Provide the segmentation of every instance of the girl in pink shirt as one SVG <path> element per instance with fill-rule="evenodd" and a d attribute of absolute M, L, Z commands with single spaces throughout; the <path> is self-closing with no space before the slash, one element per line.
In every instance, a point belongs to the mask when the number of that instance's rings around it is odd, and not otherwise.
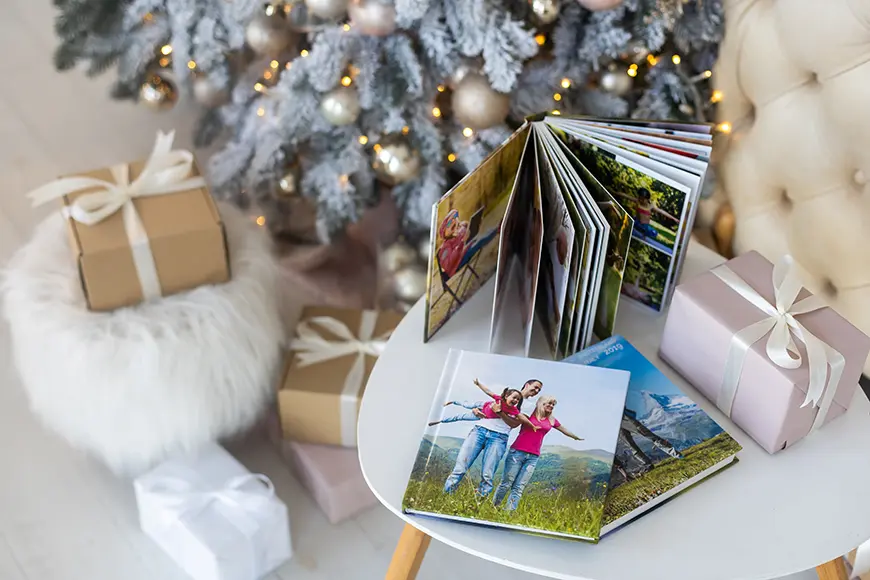
<path fill-rule="evenodd" d="M 457 209 L 451 209 L 440 224 L 438 232 L 441 239 L 440 245 L 437 250 L 437 257 L 442 271 L 450 278 L 461 268 L 467 264 L 473 256 L 494 238 L 498 234 L 499 228 L 494 228 L 485 234 L 471 240 L 468 239 L 469 231 L 469 223 L 461 220 Z"/>
<path fill-rule="evenodd" d="M 464 413 L 429 423 L 429 426 L 445 423 L 461 421 L 478 421 L 482 418 L 493 419 L 501 418 L 498 413 L 500 410 L 512 417 L 516 417 L 524 426 L 528 425 L 529 429 L 538 429 L 520 413 L 523 397 L 522 392 L 516 389 L 505 388 L 501 395 L 497 395 L 475 379 L 474 384 L 493 400 L 487 402 L 479 401 L 448 401 L 443 406 L 456 405 L 472 410 L 472 412 Z M 479 410 L 482 417 L 474 413 L 475 409 Z"/>
<path fill-rule="evenodd" d="M 543 439 L 552 429 L 556 429 L 568 437 L 578 441 L 582 440 L 563 426 L 552 414 L 557 401 L 554 397 L 545 395 L 538 398 L 535 410 L 527 419 L 533 427 L 528 427 L 524 422 L 521 426 L 519 434 L 512 445 L 506 457 L 501 480 L 493 499 L 494 506 L 499 506 L 509 491 L 506 511 L 516 510 L 525 487 L 531 479 L 540 455 Z"/>

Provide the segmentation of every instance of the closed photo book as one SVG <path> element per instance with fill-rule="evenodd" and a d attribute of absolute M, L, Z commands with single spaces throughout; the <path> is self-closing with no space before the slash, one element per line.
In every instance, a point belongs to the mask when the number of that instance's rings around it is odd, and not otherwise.
<path fill-rule="evenodd" d="M 659 311 L 669 303 L 683 261 L 711 151 L 711 126 L 703 124 L 651 122 L 540 115 L 529 120 L 433 206 L 424 339 L 429 340 L 490 278 L 495 277 L 489 348 L 493 352 L 528 353 L 534 328 L 541 328 L 553 359 L 561 359 L 590 345 L 593 334 L 601 339 L 611 336 L 621 295 Z"/>
<path fill-rule="evenodd" d="M 607 494 L 630 375 L 624 371 L 450 349 L 426 425 L 421 425 L 423 434 L 403 500 L 403 512 L 527 532 L 596 542 L 600 536 Z"/>
<path fill-rule="evenodd" d="M 659 506 L 684 491 L 736 462 L 741 446 L 622 336 L 613 336 L 568 358 L 565 362 L 629 371 L 631 377 L 620 426 L 609 490 L 605 503 L 601 534 L 606 534 Z"/>

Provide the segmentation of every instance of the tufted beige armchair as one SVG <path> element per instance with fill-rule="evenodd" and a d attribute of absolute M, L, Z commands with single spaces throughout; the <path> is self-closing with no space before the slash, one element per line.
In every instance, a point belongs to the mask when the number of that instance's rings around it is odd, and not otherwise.
<path fill-rule="evenodd" d="M 714 77 L 723 95 L 718 120 L 731 123 L 732 134 L 720 137 L 718 166 L 719 190 L 713 200 L 727 198 L 733 209 L 735 254 L 754 248 L 772 260 L 790 252 L 805 269 L 805 281 L 813 292 L 822 294 L 831 306 L 870 335 L 870 126 L 870 0 L 726 0 L 726 31 Z"/>

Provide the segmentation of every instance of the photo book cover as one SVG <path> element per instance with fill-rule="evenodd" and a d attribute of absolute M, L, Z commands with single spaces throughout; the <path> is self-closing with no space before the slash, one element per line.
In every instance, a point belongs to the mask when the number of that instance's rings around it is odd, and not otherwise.
<path fill-rule="evenodd" d="M 629 380 L 629 372 L 524 358 L 450 350 L 426 425 L 420 425 L 423 435 L 403 501 L 405 512 L 587 540 L 598 540 Z"/>

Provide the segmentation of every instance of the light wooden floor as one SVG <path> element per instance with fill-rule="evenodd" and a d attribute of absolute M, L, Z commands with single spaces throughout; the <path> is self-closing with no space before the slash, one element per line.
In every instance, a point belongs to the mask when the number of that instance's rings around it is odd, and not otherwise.
<path fill-rule="evenodd" d="M 129 482 L 115 478 L 97 463 L 69 449 L 62 441 L 42 428 L 30 414 L 12 366 L 7 329 L 0 326 L 0 462 L 0 580 L 180 580 L 185 577 L 137 528 L 134 497 Z M 178 143 L 187 146 L 195 112 L 184 105 L 169 113 L 157 114 L 129 104 L 112 102 L 106 97 L 109 78 L 91 80 L 78 73 L 56 74 L 50 62 L 55 40 L 52 34 L 52 11 L 49 0 L 5 0 L 0 25 L 0 157 L 0 265 L 24 242 L 43 211 L 33 212 L 23 196 L 29 189 L 65 172 L 82 170 L 141 155 L 149 150 L 156 129 L 178 128 Z M 402 525 L 380 506 L 338 526 L 330 526 L 266 442 L 253 439 L 232 449 L 250 469 L 269 474 L 290 510 L 296 557 L 269 580 L 382 579 Z M 434 562 L 449 562 L 450 580 L 462 580 L 497 575 L 502 580 L 523 580 L 531 576 L 478 560 L 435 542 L 431 547 L 418 578 L 430 580 L 441 577 Z M 807 572 L 790 580 L 809 580 L 815 576 Z"/>

